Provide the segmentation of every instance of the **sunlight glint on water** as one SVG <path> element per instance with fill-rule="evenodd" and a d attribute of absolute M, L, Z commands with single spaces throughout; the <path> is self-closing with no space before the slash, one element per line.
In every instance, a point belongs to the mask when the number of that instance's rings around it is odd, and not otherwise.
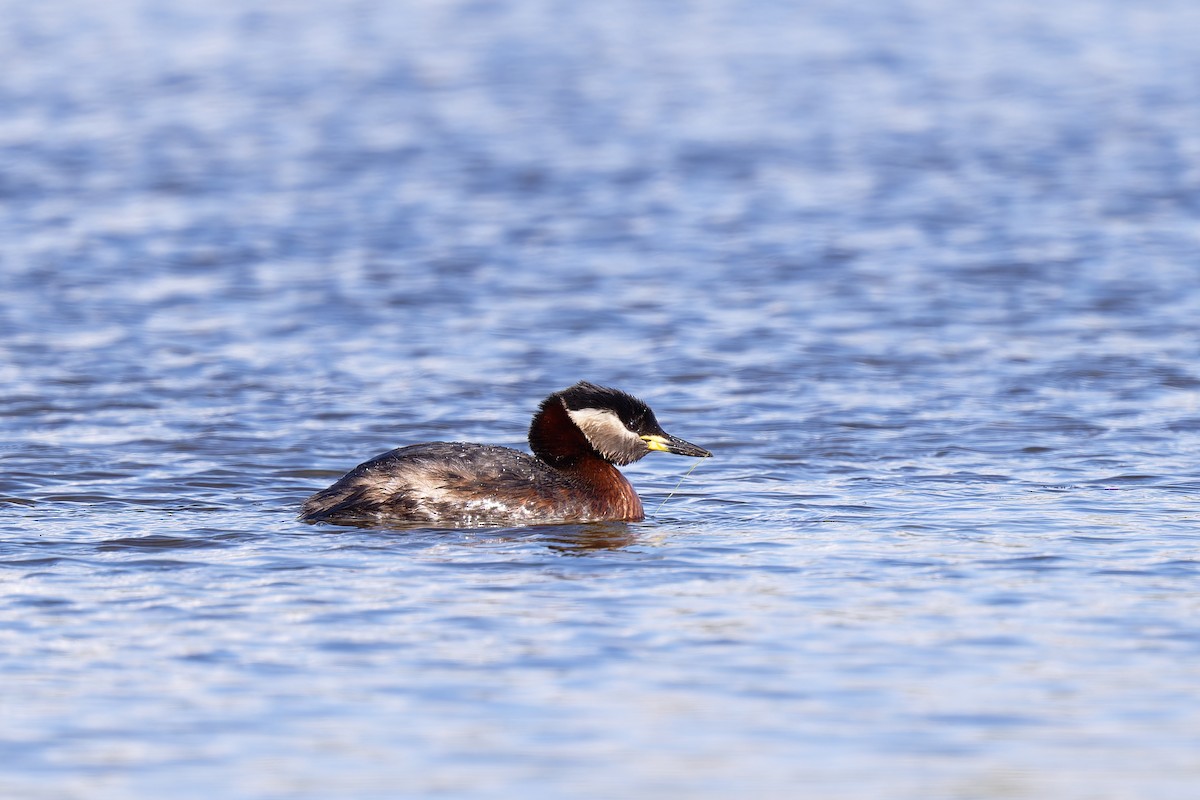
<path fill-rule="evenodd" d="M 0 452 L 0 797 L 466 797 L 1191 798 L 1200 779 L 1200 615 L 1196 455 L 1200 448 L 1200 228 L 1195 159 L 1200 150 L 1200 6 L 1190 3 L 781 3 L 351 3 L 329 5 L 0 3 Z M 349 530 L 297 522 L 300 501 L 367 457 L 407 443 L 464 440 L 520 447 L 537 402 L 580 378 L 623 388 L 647 400 L 669 429 L 714 451 L 703 466 L 653 456 L 625 469 L 652 514 L 645 523 L 460 531 Z"/>

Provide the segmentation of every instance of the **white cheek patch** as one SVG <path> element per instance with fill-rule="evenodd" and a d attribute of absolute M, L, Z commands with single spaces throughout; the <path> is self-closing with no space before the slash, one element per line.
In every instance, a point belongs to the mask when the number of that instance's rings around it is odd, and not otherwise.
<path fill-rule="evenodd" d="M 614 412 L 607 409 L 581 409 L 568 411 L 568 415 L 596 450 L 604 457 L 618 464 L 628 464 L 647 451 L 645 443 L 638 435 L 627 429 Z"/>
<path fill-rule="evenodd" d="M 581 409 L 579 410 L 569 410 L 568 414 L 572 420 L 588 438 L 594 442 L 601 439 L 617 439 L 634 435 L 627 430 L 613 411 L 606 409 Z"/>

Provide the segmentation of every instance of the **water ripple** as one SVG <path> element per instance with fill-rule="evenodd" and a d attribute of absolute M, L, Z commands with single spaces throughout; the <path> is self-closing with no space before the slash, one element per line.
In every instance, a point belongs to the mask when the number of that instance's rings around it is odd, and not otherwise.
<path fill-rule="evenodd" d="M 0 694 L 5 716 L 0 794 L 13 797 L 556 796 L 1190 797 L 1198 780 L 1195 454 L 1200 443 L 1200 240 L 1193 165 L 1200 130 L 1196 4 L 1006 2 L 790 3 L 354 3 L 334 4 L 3 2 L 0 159 Z M 642 394 L 667 426 L 716 453 L 685 479 L 678 460 L 649 458 L 626 469 L 651 514 L 645 523 L 464 530 L 334 528 L 295 521 L 302 498 L 367 457 L 407 442 L 462 439 L 522 447 L 530 413 L 545 394 L 582 378 Z"/>

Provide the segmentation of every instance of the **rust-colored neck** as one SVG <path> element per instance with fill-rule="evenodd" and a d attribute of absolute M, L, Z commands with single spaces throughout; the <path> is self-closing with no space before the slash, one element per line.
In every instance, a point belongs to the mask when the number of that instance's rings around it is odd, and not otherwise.
<path fill-rule="evenodd" d="M 570 469 L 588 457 L 597 458 L 597 454 L 581 431 L 570 418 L 560 398 L 553 394 L 543 402 L 532 422 L 528 437 L 532 451 L 540 459 L 552 466 L 561 469 Z"/>
<path fill-rule="evenodd" d="M 561 398 L 552 394 L 540 407 L 532 422 L 529 433 L 529 443 L 534 454 L 544 462 L 572 477 L 582 490 L 588 493 L 592 517 L 600 519 L 639 521 L 645 518 L 643 507 L 633 487 L 617 468 L 599 455 L 569 416 Z"/>
<path fill-rule="evenodd" d="M 630 521 L 641 521 L 644 517 L 644 511 L 640 499 L 631 484 L 615 466 L 596 456 L 588 456 L 578 460 L 575 464 L 563 471 L 574 476 L 579 483 L 591 495 L 597 516 L 606 519 Z"/>

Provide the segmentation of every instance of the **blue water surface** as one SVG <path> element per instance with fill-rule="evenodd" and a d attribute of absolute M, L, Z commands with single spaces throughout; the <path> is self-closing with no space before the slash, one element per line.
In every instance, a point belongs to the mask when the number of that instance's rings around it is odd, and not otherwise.
<path fill-rule="evenodd" d="M 16 798 L 732 798 L 1194 798 L 1200 772 L 1200 8 L 1190 1 L 881 0 L 877 2 L 442 0 L 307 2 L 0 0 L 0 796 Z M 457 531 L 351 529 L 298 523 L 299 502 L 362 460 L 394 446 L 435 439 L 522 446 L 529 416 L 544 395 L 582 379 L 623 388 L 649 401 L 667 430 L 715 451 L 670 494 L 693 461 L 656 455 L 626 469 L 651 514 L 645 522 Z"/>

